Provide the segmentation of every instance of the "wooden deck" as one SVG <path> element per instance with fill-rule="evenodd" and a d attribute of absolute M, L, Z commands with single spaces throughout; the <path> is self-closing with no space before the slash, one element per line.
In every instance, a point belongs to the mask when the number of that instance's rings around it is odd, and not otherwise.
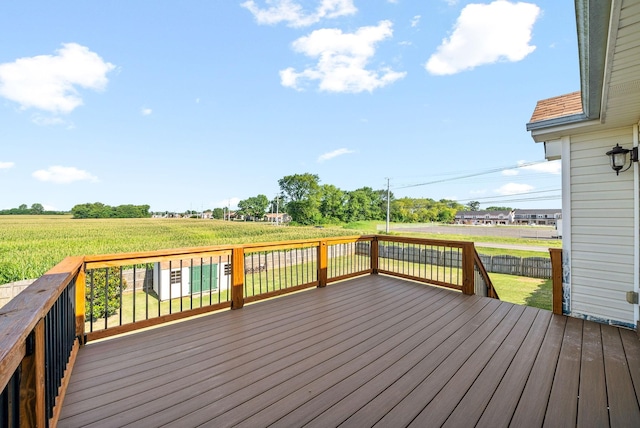
<path fill-rule="evenodd" d="M 89 344 L 81 349 L 64 402 L 59 427 L 159 427 L 233 426 L 402 427 L 472 426 L 491 427 L 583 426 L 640 427 L 640 343 L 635 332 L 556 315 L 549 312 L 379 275 L 371 275 L 312 290 L 142 332 Z"/>

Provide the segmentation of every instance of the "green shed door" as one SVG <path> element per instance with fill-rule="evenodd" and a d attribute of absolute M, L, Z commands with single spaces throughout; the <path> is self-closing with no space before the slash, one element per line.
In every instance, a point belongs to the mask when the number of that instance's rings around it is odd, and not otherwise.
<path fill-rule="evenodd" d="M 217 264 L 208 264 L 210 265 L 194 266 L 191 269 L 191 294 L 207 291 L 216 290 L 218 281 L 218 271 Z"/>

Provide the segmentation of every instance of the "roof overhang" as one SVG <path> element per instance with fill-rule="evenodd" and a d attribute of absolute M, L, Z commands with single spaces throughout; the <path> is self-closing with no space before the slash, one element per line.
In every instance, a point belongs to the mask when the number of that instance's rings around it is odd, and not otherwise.
<path fill-rule="evenodd" d="M 600 118 L 603 89 L 603 82 L 607 52 L 612 0 L 575 0 L 577 35 L 578 42 L 581 88 L 584 116 L 584 120 L 593 120 Z"/>

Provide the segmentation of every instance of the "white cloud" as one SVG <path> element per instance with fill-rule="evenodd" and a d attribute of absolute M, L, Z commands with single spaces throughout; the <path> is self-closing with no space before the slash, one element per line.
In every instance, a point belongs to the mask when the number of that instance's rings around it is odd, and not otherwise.
<path fill-rule="evenodd" d="M 40 181 L 51 182 L 58 184 L 66 184 L 78 181 L 87 181 L 96 182 L 98 181 L 97 177 L 93 176 L 89 172 L 72 167 L 52 166 L 45 170 L 38 170 L 33 173 L 32 176 Z"/>
<path fill-rule="evenodd" d="M 419 24 L 421 17 L 420 15 L 416 15 L 412 18 L 411 23 L 411 27 L 417 27 Z"/>
<path fill-rule="evenodd" d="M 148 116 L 152 114 L 152 109 L 148 108 L 142 108 L 141 110 L 141 114 L 144 116 Z"/>
<path fill-rule="evenodd" d="M 305 27 L 316 23 L 325 18 L 336 18 L 342 16 L 351 15 L 356 13 L 357 9 L 354 5 L 352 0 L 321 0 L 315 10 L 309 13 L 304 11 L 302 5 L 298 2 L 291 0 L 266 0 L 265 2 L 268 7 L 264 8 L 260 8 L 254 0 L 249 0 L 240 5 L 250 11 L 254 16 L 258 24 L 274 25 L 285 21 L 289 27 Z"/>
<path fill-rule="evenodd" d="M 319 87 L 320 91 L 358 93 L 383 87 L 405 76 L 406 72 L 396 72 L 387 67 L 382 67 L 378 70 L 370 70 L 366 68 L 369 61 L 375 54 L 375 45 L 379 42 L 392 36 L 392 23 L 388 21 L 382 21 L 376 26 L 361 27 L 354 33 L 344 33 L 338 29 L 322 29 L 314 31 L 309 35 L 298 39 L 292 44 L 294 50 L 312 58 L 318 58 L 318 62 L 314 67 L 305 69 L 301 72 L 296 72 L 294 68 L 288 68 L 280 71 L 281 82 L 283 86 L 301 90 L 304 83 L 311 81 L 319 81 Z"/>
<path fill-rule="evenodd" d="M 496 193 L 503 196 L 510 195 L 525 193 L 532 191 L 534 188 L 533 186 L 526 184 L 508 183 L 495 190 Z"/>
<path fill-rule="evenodd" d="M 318 162 L 324 162 L 324 161 L 332 159 L 339 156 L 347 154 L 354 153 L 354 151 L 345 148 L 341 148 L 336 150 L 322 154 L 318 159 Z"/>
<path fill-rule="evenodd" d="M 502 173 L 503 176 L 515 176 L 519 174 L 520 170 L 557 175 L 561 174 L 561 160 L 540 162 L 531 164 L 526 161 L 521 160 L 516 163 L 520 166 L 516 169 L 511 169 L 503 170 Z"/>
<path fill-rule="evenodd" d="M 0 169 L 8 169 L 12 168 L 15 164 L 14 162 L 0 162 Z"/>
<path fill-rule="evenodd" d="M 31 57 L 20 58 L 13 62 L 0 64 L 0 96 L 16 102 L 20 105 L 22 109 L 35 108 L 55 113 L 69 113 L 84 103 L 76 88 L 80 87 L 99 91 L 104 89 L 108 82 L 106 75 L 115 68 L 113 64 L 106 62 L 99 56 L 85 47 L 75 43 L 67 43 L 53 55 L 43 55 Z"/>
<path fill-rule="evenodd" d="M 547 173 L 557 175 L 561 174 L 561 160 L 556 160 L 554 161 L 550 161 L 538 163 L 532 165 L 524 166 L 520 169 L 531 171 L 543 173 Z M 518 164 L 521 165 L 527 163 L 524 161 L 518 161 Z"/>
<path fill-rule="evenodd" d="M 463 8 L 450 37 L 444 40 L 427 62 L 425 68 L 434 75 L 448 75 L 471 69 L 481 65 L 504 61 L 516 62 L 522 60 L 537 48 L 529 44 L 532 34 L 532 28 L 540 13 L 540 8 L 534 4 L 521 2 L 515 3 L 505 0 L 497 0 L 489 4 L 469 4 Z"/>

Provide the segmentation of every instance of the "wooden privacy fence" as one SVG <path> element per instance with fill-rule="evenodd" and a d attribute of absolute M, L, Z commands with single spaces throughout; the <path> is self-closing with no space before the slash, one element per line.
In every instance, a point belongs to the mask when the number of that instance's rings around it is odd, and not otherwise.
<path fill-rule="evenodd" d="M 493 273 L 499 273 L 536 278 L 548 279 L 552 277 L 552 270 L 551 259 L 543 257 L 529 257 L 525 258 L 506 255 L 493 256 L 480 254 L 480 257 L 487 271 Z"/>

